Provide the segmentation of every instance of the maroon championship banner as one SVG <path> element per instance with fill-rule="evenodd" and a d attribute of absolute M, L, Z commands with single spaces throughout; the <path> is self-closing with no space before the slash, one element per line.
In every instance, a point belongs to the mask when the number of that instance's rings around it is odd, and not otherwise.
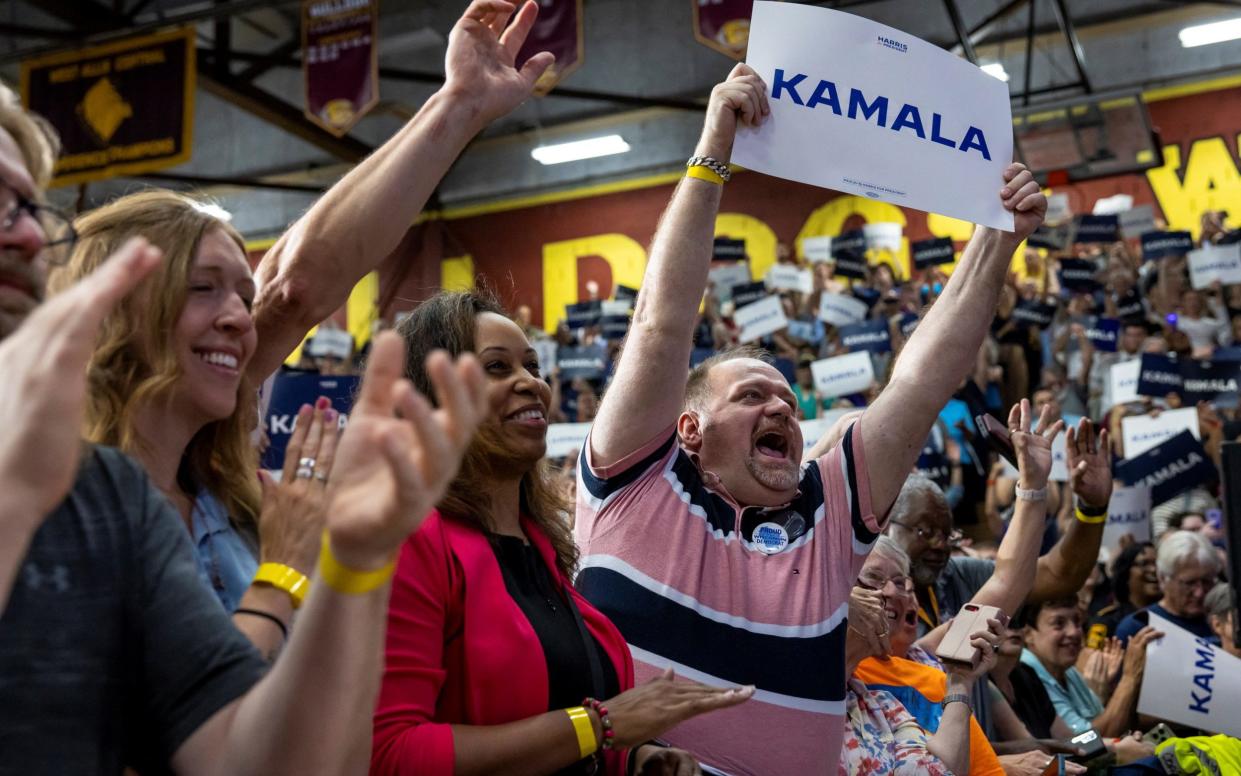
<path fill-rule="evenodd" d="M 699 42 L 737 60 L 744 60 L 748 43 L 750 21 L 754 0 L 690 0 L 693 10 L 694 35 Z"/>
<path fill-rule="evenodd" d="M 377 41 L 378 0 L 304 0 L 302 7 L 302 55 L 305 104 L 304 113 L 309 120 L 338 136 L 343 136 L 379 101 Z"/>
<path fill-rule="evenodd" d="M 555 56 L 555 63 L 540 77 L 533 92 L 540 96 L 547 94 L 561 80 L 584 62 L 584 40 L 582 0 L 539 0 L 539 10 L 537 19 L 516 59 L 516 66 L 520 68 L 534 54 L 544 51 L 551 51 Z"/>

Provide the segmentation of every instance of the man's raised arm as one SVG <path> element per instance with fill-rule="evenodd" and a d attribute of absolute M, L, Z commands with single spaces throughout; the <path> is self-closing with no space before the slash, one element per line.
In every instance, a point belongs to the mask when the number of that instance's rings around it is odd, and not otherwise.
<path fill-rule="evenodd" d="M 712 252 L 715 221 L 723 184 L 687 176 L 677 187 L 657 229 L 628 336 L 614 378 L 597 415 L 590 437 L 592 462 L 604 467 L 620 460 L 674 423 L 681 411 L 697 310 L 705 289 Z M 769 113 L 765 85 L 749 66 L 739 64 L 725 81 L 713 89 L 695 157 L 709 157 L 722 164 L 728 164 L 738 120 L 755 126 Z"/>
<path fill-rule="evenodd" d="M 258 268 L 259 292 L 254 312 L 260 343 L 247 371 L 257 380 L 265 379 L 299 343 L 307 331 L 342 305 L 356 283 L 395 250 L 436 187 L 468 142 L 489 122 L 509 112 L 529 96 L 537 79 L 555 58 L 548 51 L 534 55 L 518 70 L 513 62 L 537 17 L 538 4 L 530 0 L 525 1 L 511 26 L 504 28 L 517 6 L 504 0 L 474 0 L 449 34 L 445 83 L 398 133 L 336 184 L 267 251 Z"/>
<path fill-rule="evenodd" d="M 1047 202 L 1030 172 L 1021 164 L 1012 164 L 1005 171 L 1001 196 L 1004 206 L 1015 214 L 1015 232 L 1006 232 L 979 226 L 964 250 L 959 266 L 897 359 L 890 382 L 860 421 L 865 459 L 884 463 L 869 469 L 872 508 L 877 516 L 886 514 L 912 468 L 940 410 L 970 372 L 989 325 L 1015 249 L 1043 220 Z"/>

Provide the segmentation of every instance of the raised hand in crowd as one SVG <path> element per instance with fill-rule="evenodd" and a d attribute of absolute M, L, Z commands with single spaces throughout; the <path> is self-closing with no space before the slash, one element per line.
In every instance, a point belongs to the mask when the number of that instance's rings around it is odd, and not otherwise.
<path fill-rule="evenodd" d="M 503 0 L 474 0 L 451 31 L 445 63 L 445 91 L 468 100 L 484 124 L 506 114 L 528 97 L 540 76 L 554 63 L 554 54 L 546 51 L 533 54 L 519 70 L 515 65 L 516 58 L 537 17 L 539 4 L 533 0 L 526 0 L 520 4 Z M 515 10 L 517 17 L 509 24 Z"/>
<path fill-rule="evenodd" d="M 1101 700 L 1106 701 L 1110 696 L 1113 686 L 1119 675 L 1126 650 L 1119 639 L 1114 636 L 1105 641 L 1101 648 L 1083 647 L 1076 663 L 1083 678 L 1091 689 Z"/>
<path fill-rule="evenodd" d="M 0 396 L 0 494 L 0 613 L 4 608 L 15 575 L 33 535 L 47 515 L 63 500 L 75 480 L 82 446 L 81 433 L 86 397 L 86 366 L 92 353 L 99 324 L 125 295 L 134 289 L 159 263 L 163 253 L 138 237 L 128 242 L 96 271 L 36 310 L 16 330 L 0 341 L 0 364 L 4 364 L 5 389 Z"/>
<path fill-rule="evenodd" d="M 445 62 L 445 83 L 401 130 L 341 179 L 271 247 L 255 272 L 259 287 L 254 316 L 260 341 L 247 371 L 257 382 L 267 377 L 301 341 L 307 331 L 341 306 L 358 281 L 393 253 L 445 174 L 467 144 L 491 121 L 513 109 L 530 95 L 536 81 L 553 61 L 551 53 L 538 53 L 517 69 L 514 61 L 536 20 L 539 4 L 528 0 L 520 6 L 501 0 L 473 0 L 450 33 Z M 516 10 L 516 18 L 505 28 Z"/>
<path fill-rule="evenodd" d="M 281 563 L 309 573 L 315 566 L 324 523 L 326 489 L 333 466 L 340 431 L 339 416 L 326 397 L 320 397 L 314 405 L 303 405 L 299 410 L 293 431 L 287 443 L 280 482 L 263 473 L 263 503 L 259 523 L 260 545 L 260 561 Z"/>
<path fill-rule="evenodd" d="M 1140 688 L 1145 668 L 1147 648 L 1151 642 L 1164 636 L 1163 632 L 1155 630 L 1152 626 L 1145 626 L 1130 638 L 1123 651 L 1123 663 L 1121 671 L 1121 676 L 1132 681 Z"/>
<path fill-rule="evenodd" d="M 473 355 L 462 355 L 455 364 L 442 352 L 434 353 L 427 359 L 427 369 L 438 405 L 435 410 L 404 376 L 404 347 L 399 336 L 386 331 L 375 338 L 358 399 L 351 414 L 349 426 L 340 443 L 333 474 L 328 484 L 329 504 L 327 526 L 335 556 L 351 568 L 374 569 L 390 563 L 400 543 L 413 532 L 446 491 L 475 432 L 490 410 L 481 369 Z"/>
<path fill-rule="evenodd" d="M 332 467 L 339 432 L 338 417 L 327 398 L 321 396 L 315 406 L 305 405 L 299 410 L 294 430 L 287 443 L 281 479 L 278 483 L 267 472 L 259 471 L 262 493 L 262 501 L 258 524 L 259 542 L 259 562 L 283 565 L 309 576 L 314 570 L 320 547 L 326 504 L 326 483 Z M 233 614 L 234 623 L 267 659 L 274 659 L 287 637 L 293 614 L 292 599 L 282 590 L 265 584 L 248 587 Z"/>
<path fill-rule="evenodd" d="M 882 591 L 869 589 L 856 584 L 851 590 L 849 605 L 849 627 L 864 639 L 868 647 L 870 655 L 886 661 L 891 654 L 890 629 Z"/>
<path fill-rule="evenodd" d="M 952 661 L 945 663 L 945 671 L 948 676 L 948 695 L 959 692 L 968 694 L 977 680 L 991 671 L 995 666 L 998 659 L 998 651 L 1004 629 L 1003 623 L 995 619 L 987 619 L 987 628 L 978 630 L 970 635 L 970 643 L 976 650 L 980 657 L 975 664 L 971 664 Z"/>
<path fill-rule="evenodd" d="M 1104 428 L 1096 429 L 1095 424 L 1089 418 L 1082 418 L 1075 428 L 1070 427 L 1067 432 L 1066 467 L 1069 471 L 1071 488 L 1083 505 L 1099 509 L 1106 509 L 1110 501 L 1113 485 L 1109 447 L 1109 432 Z"/>

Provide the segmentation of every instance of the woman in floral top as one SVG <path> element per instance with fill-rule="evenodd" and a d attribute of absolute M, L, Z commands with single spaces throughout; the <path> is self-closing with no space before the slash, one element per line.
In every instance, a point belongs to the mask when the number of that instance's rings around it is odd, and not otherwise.
<path fill-rule="evenodd" d="M 981 650 L 983 656 L 976 668 L 948 665 L 948 704 L 944 708 L 937 733 L 929 734 L 906 708 L 889 692 L 868 690 L 853 674 L 859 663 L 867 657 L 880 655 L 879 631 L 887 626 L 886 619 L 870 616 L 863 609 L 875 610 L 871 599 L 883 596 L 882 590 L 870 590 L 859 586 L 855 588 L 849 607 L 849 625 L 846 642 L 846 668 L 851 677 L 847 685 L 845 737 L 839 769 L 840 776 L 856 776 L 881 773 L 894 775 L 965 776 L 969 773 L 971 711 L 968 701 L 974 682 L 994 667 L 1000 636 L 1000 622 L 989 620 L 990 629 L 973 633 L 971 643 Z"/>

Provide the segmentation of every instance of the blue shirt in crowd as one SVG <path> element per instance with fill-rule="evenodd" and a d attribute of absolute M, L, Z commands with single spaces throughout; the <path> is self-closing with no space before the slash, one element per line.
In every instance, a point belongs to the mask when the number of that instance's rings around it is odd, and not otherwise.
<path fill-rule="evenodd" d="M 1092 720 L 1103 712 L 1104 708 L 1099 699 L 1086 683 L 1084 679 L 1074 666 L 1070 666 L 1066 672 L 1065 683 L 1061 684 L 1042 663 L 1036 655 L 1027 649 L 1022 649 L 1021 662 L 1034 670 L 1045 687 L 1058 716 L 1070 727 L 1075 734 L 1085 732 L 1093 728 Z"/>
<path fill-rule="evenodd" d="M 200 581 L 215 593 L 226 612 L 231 613 L 237 609 L 244 594 L 250 585 L 258 568 L 257 559 L 251 546 L 232 524 L 223 504 L 212 494 L 202 490 L 195 501 L 191 518 L 193 542 L 197 558 Z"/>
<path fill-rule="evenodd" d="M 1219 638 L 1211 629 L 1205 616 L 1195 619 L 1189 619 L 1173 614 L 1163 607 L 1156 603 L 1129 615 L 1122 620 L 1117 627 L 1116 636 L 1126 645 L 1130 638 L 1149 623 L 1146 613 L 1152 613 L 1167 620 L 1198 637 L 1202 638 L 1217 646 L 1221 643 Z"/>

